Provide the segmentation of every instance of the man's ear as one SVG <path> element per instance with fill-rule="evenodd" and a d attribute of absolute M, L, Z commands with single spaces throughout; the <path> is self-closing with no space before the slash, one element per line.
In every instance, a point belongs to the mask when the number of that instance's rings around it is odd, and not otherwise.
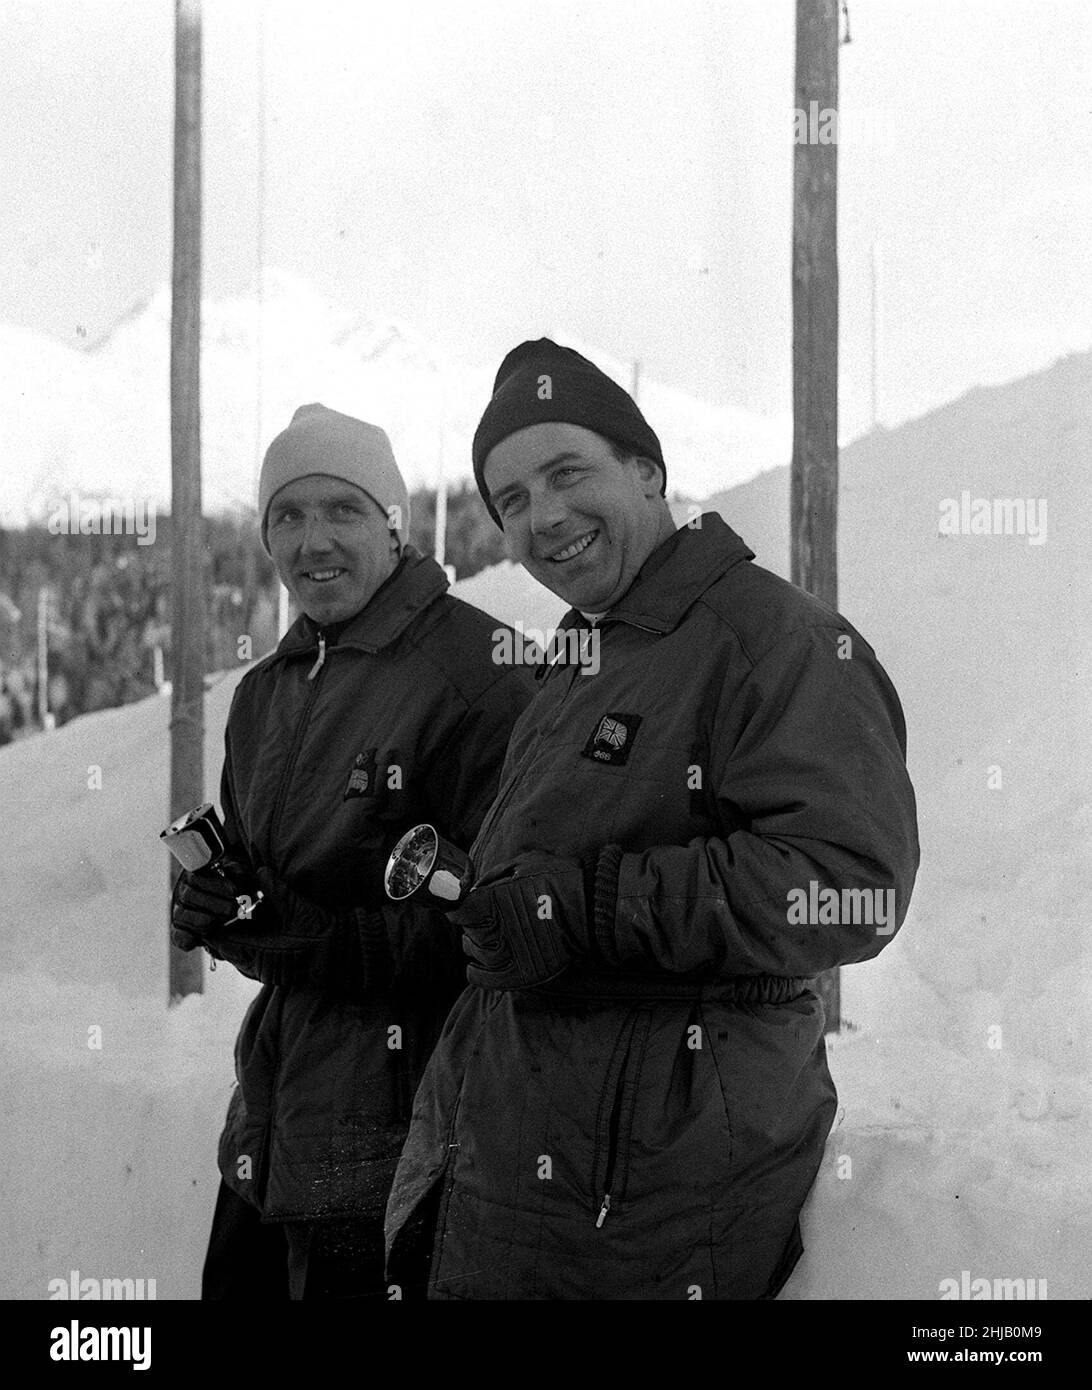
<path fill-rule="evenodd" d="M 659 464 L 646 457 L 638 455 L 633 458 L 645 497 L 662 496 L 661 487 L 664 475 Z"/>

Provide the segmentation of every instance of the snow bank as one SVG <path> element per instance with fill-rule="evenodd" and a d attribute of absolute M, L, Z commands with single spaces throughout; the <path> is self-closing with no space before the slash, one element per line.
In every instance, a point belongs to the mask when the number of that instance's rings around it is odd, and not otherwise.
<path fill-rule="evenodd" d="M 0 978 L 0 1036 L 6 1061 L 0 1081 L 4 1134 L 0 1150 L 0 1298 L 46 1299 L 50 1280 L 79 1269 L 83 1277 L 156 1279 L 158 1298 L 195 1298 L 217 1183 L 215 1145 L 233 1078 L 231 1045 L 255 985 L 230 968 L 208 974 L 206 994 L 167 1008 L 167 855 L 155 838 L 168 819 L 166 785 L 169 701 L 156 695 L 139 704 L 86 716 L 47 736 L 28 738 L 0 750 L 0 776 L 7 832 L 0 860 L 0 933 L 6 970 Z M 217 683 L 207 696 L 207 793 L 215 797 L 224 724 L 236 676 Z"/>
<path fill-rule="evenodd" d="M 842 1106 L 803 1223 L 807 1250 L 784 1298 L 938 1298 L 942 1279 L 962 1277 L 1046 1279 L 1051 1299 L 1092 1295 L 1092 1093 L 1092 877 L 1092 805 L 1080 795 L 1085 766 L 1070 756 L 1063 720 L 1031 707 L 1013 737 L 1038 778 L 994 813 L 984 797 L 973 835 L 966 823 L 975 777 L 951 761 L 922 769 L 918 789 L 930 849 L 905 929 L 876 961 L 843 971 L 845 1031 L 828 1046 Z M 158 1298 L 195 1298 L 216 1186 L 215 1147 L 232 1082 L 232 1042 L 254 985 L 226 966 L 207 976 L 207 993 L 168 1009 L 165 941 L 167 864 L 156 834 L 165 822 L 169 701 L 154 696 L 138 705 L 84 717 L 51 734 L 0 748 L 5 834 L 0 853 L 0 929 L 6 966 L 0 981 L 0 1036 L 7 1060 L 0 1085 L 4 1137 L 0 1152 L 0 1297 L 37 1300 L 72 1269 L 96 1278 L 155 1278 Z M 456 587 L 461 596 L 510 622 L 553 627 L 565 606 L 521 572 L 503 565 Z M 214 797 L 233 675 L 215 682 L 206 699 L 208 794 Z M 1084 676 L 1070 693 L 1088 700 Z"/>
<path fill-rule="evenodd" d="M 6 1064 L 1 1090 L 5 1130 L 0 1170 L 5 1196 L 0 1232 L 4 1247 L 0 1279 L 0 1298 L 44 1299 L 51 1281 L 77 1268 L 84 1277 L 155 1279 L 157 1298 L 198 1298 L 200 1273 L 216 1191 L 215 1142 L 225 1114 L 232 1078 L 232 1044 L 253 985 L 223 966 L 209 978 L 208 992 L 168 1010 L 164 993 L 133 997 L 112 984 L 63 981 L 41 970 L 23 970 L 0 979 L 0 1005 Z M 162 930 L 162 903 L 158 915 L 138 923 L 145 931 Z M 138 925 L 120 909 L 112 919 L 118 926 Z"/>

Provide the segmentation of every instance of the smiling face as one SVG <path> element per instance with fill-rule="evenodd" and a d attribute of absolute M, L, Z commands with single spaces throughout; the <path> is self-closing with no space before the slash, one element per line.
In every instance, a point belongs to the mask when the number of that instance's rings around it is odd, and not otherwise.
<path fill-rule="evenodd" d="M 310 618 L 320 625 L 342 621 L 360 612 L 398 564 L 397 536 L 389 527 L 387 517 L 378 504 L 356 485 L 327 475 L 317 474 L 297 479 L 275 493 L 268 511 L 267 539 L 274 564 L 282 582 Z"/>
<path fill-rule="evenodd" d="M 647 557 L 675 528 L 661 492 L 661 471 L 653 461 L 639 458 L 617 459 L 608 440 L 582 427 L 564 423 L 544 423 L 526 427 L 498 443 L 486 458 L 482 475 L 493 506 L 500 517 L 510 555 L 544 585 L 574 607 L 588 613 L 604 613 L 626 593 Z"/>

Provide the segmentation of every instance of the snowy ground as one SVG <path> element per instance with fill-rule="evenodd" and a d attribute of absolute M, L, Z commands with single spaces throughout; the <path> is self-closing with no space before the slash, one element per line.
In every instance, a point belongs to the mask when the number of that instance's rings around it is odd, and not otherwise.
<path fill-rule="evenodd" d="M 0 1091 L 4 1138 L 0 1148 L 0 1180 L 5 1196 L 0 1223 L 0 1297 L 46 1299 L 49 1281 L 78 1269 L 85 1278 L 156 1278 L 158 1298 L 196 1298 L 203 1247 L 216 1188 L 215 1141 L 229 1097 L 233 1037 L 255 985 L 229 968 L 207 975 L 207 992 L 168 1009 L 165 944 L 167 863 L 155 836 L 167 820 L 164 776 L 169 700 L 155 696 L 138 705 L 84 717 L 47 736 L 27 739 L 0 751 L 0 780 L 10 833 L 0 861 L 4 974 L 0 979 L 0 1031 L 6 1061 Z M 234 679 L 218 684 L 207 696 L 207 789 L 217 786 L 222 732 Z M 95 766 L 101 768 L 102 790 L 88 789 Z"/>
<path fill-rule="evenodd" d="M 844 1033 L 829 1046 L 842 1106 L 803 1224 L 807 1250 L 785 1298 L 935 1299 L 946 1277 L 1046 1279 L 1050 1299 L 1092 1296 L 1092 954 L 1089 942 L 1092 807 L 1078 799 L 1079 773 L 1058 771 L 1052 801 L 1054 819 L 981 826 L 980 846 L 1024 847 L 1007 872 L 984 874 L 950 830 L 960 811 L 958 780 L 916 777 L 928 855 L 906 928 L 878 960 L 843 972 Z M 5 965 L 0 981 L 0 1032 L 6 1060 L 0 1090 L 1 1144 L 0 1297 L 45 1299 L 50 1281 L 78 1268 L 82 1277 L 156 1279 L 158 1298 L 195 1298 L 216 1183 L 215 1147 L 232 1080 L 232 1043 L 254 985 L 226 966 L 208 975 L 206 993 L 168 1010 L 165 935 L 167 865 L 155 835 L 166 820 L 167 700 L 156 696 L 138 705 L 97 714 L 0 750 L 0 788 L 6 813 L 0 861 L 0 929 Z M 461 586 L 465 598 L 539 627 L 557 620 L 557 603 L 500 569 Z M 217 787 L 222 733 L 235 675 L 217 680 L 206 699 L 207 789 Z"/>

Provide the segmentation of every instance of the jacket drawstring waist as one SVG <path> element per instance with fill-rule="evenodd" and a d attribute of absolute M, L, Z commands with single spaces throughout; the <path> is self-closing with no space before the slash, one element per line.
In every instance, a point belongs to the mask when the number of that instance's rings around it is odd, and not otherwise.
<path fill-rule="evenodd" d="M 747 1004 L 783 1004 L 795 999 L 809 988 L 811 981 L 805 977 L 782 977 L 762 975 L 696 979 L 598 974 L 590 972 L 563 976 L 535 988 L 531 993 L 571 999 L 583 998 L 665 1000 L 687 999 Z"/>

